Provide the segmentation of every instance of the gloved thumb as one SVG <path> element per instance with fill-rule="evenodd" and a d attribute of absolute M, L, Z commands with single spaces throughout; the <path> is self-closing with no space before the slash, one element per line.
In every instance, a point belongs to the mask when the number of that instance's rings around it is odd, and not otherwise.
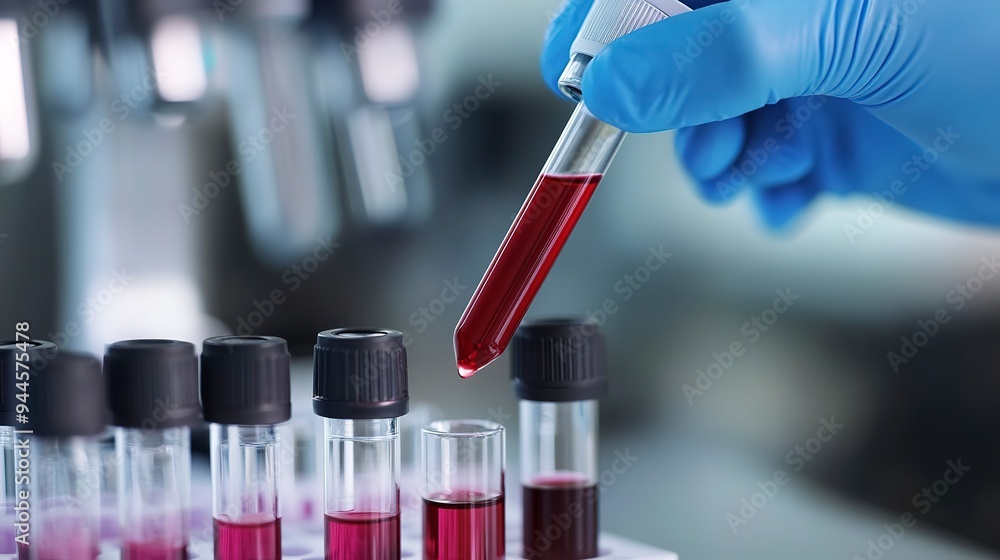
<path fill-rule="evenodd" d="M 865 2 L 840 2 L 834 0 L 731 0 L 675 16 L 635 31 L 609 44 L 589 65 L 581 85 L 587 107 L 600 119 L 630 132 L 651 132 L 690 126 L 736 117 L 782 99 L 804 95 L 839 93 L 838 72 L 850 73 L 838 56 L 849 57 L 857 45 L 839 44 L 833 34 L 858 28 Z"/>

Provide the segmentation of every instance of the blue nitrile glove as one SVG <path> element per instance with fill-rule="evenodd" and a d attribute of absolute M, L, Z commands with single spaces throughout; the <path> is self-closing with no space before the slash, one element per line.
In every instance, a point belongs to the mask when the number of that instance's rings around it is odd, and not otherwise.
<path fill-rule="evenodd" d="M 591 62 L 583 78 L 583 97 L 590 110 L 604 121 L 633 133 L 677 129 L 676 150 L 708 201 L 728 201 L 742 186 L 751 188 L 767 224 L 781 228 L 821 192 L 874 194 L 882 202 L 863 205 L 875 214 L 896 203 L 952 219 L 1000 226 L 1000 39 L 1000 0 L 734 0 L 718 3 L 702 0 L 687 3 L 696 10 L 642 28 L 611 43 Z M 549 29 L 542 58 L 543 73 L 553 88 L 567 60 L 569 48 L 593 0 L 569 0 Z"/>

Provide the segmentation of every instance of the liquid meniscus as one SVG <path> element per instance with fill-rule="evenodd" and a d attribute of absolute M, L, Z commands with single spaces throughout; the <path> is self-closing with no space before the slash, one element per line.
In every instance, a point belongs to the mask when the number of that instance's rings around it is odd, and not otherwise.
<path fill-rule="evenodd" d="M 121 560 L 187 560 L 187 546 L 164 542 L 141 542 L 127 541 L 122 544 Z"/>
<path fill-rule="evenodd" d="M 596 484 L 588 482 L 581 477 L 570 475 L 565 476 L 553 475 L 537 478 L 523 488 L 523 500 L 524 522 L 523 537 L 524 557 L 539 560 L 583 560 L 598 556 L 598 493 Z"/>
<path fill-rule="evenodd" d="M 400 514 L 395 514 L 368 512 L 339 512 L 325 515 L 325 560 L 397 560 L 400 556 Z"/>
<path fill-rule="evenodd" d="M 267 519 L 261 520 L 244 519 L 238 522 L 215 519 L 214 525 L 215 560 L 281 560 L 281 520 L 269 516 Z"/>
<path fill-rule="evenodd" d="M 424 560 L 503 560 L 505 556 L 505 520 L 503 495 L 490 498 L 470 492 L 453 494 L 434 496 L 424 500 Z"/>

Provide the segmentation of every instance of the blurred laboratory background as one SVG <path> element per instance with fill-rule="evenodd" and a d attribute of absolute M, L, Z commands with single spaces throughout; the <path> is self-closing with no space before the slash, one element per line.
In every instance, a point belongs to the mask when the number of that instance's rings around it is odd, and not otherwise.
<path fill-rule="evenodd" d="M 412 397 L 422 416 L 492 418 L 512 427 L 507 464 L 516 467 L 517 404 L 510 390 L 506 357 L 466 381 L 457 377 L 452 346 L 453 328 L 573 108 L 543 85 L 537 62 L 543 34 L 558 5 L 549 0 L 0 0 L 0 329 L 30 320 L 32 336 L 98 354 L 115 340 L 149 337 L 195 341 L 225 333 L 277 335 L 288 339 L 296 364 L 296 418 L 308 424 L 310 355 L 317 331 L 340 326 L 390 327 L 406 332 Z M 681 559 L 865 558 L 994 559 L 1000 551 L 996 509 L 1000 508 L 1000 274 L 996 274 L 1000 232 L 949 223 L 862 197 L 822 199 L 786 232 L 765 231 L 746 192 L 728 207 L 711 207 L 699 199 L 673 154 L 671 133 L 629 136 L 528 315 L 588 315 L 603 326 L 610 350 L 612 393 L 602 407 L 601 469 L 630 456 L 629 467 L 601 481 L 604 530 L 680 553 Z"/>

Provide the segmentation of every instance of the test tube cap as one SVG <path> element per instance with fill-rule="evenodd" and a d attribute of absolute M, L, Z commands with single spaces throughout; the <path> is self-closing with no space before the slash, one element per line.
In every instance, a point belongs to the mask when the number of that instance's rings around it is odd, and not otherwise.
<path fill-rule="evenodd" d="M 192 343 L 172 340 L 144 339 L 115 342 L 108 346 L 105 353 L 104 370 L 112 424 L 116 426 L 157 430 L 175 427 L 196 425 L 200 420 L 198 364 Z"/>
<path fill-rule="evenodd" d="M 51 342 L 39 340 L 15 341 L 0 341 L 0 425 L 7 426 L 23 426 L 24 422 L 18 422 L 16 408 L 19 401 L 17 397 L 18 392 L 17 385 L 18 381 L 17 376 L 18 371 L 25 371 L 26 366 L 30 371 L 44 364 L 58 354 L 59 348 Z M 19 368 L 18 363 L 24 364 Z M 22 356 L 27 355 L 27 360 Z"/>
<path fill-rule="evenodd" d="M 285 339 L 271 336 L 221 336 L 206 339 L 203 344 L 201 359 L 201 393 L 204 419 L 209 422 L 236 425 L 266 425 L 282 423 L 291 419 L 290 358 Z"/>
<path fill-rule="evenodd" d="M 100 360 L 92 355 L 61 350 L 55 357 L 46 361 L 31 372 L 28 402 L 29 416 L 28 428 L 36 435 L 52 437 L 96 436 L 104 431 L 106 416 L 106 398 Z"/>
<path fill-rule="evenodd" d="M 406 353 L 401 332 L 388 329 L 342 328 L 320 332 L 314 350 L 314 378 L 313 407 L 316 414 L 327 418 L 358 419 L 393 418 L 405 415 L 408 410 L 408 390 Z"/>
<path fill-rule="evenodd" d="M 606 395 L 608 391 L 607 366 L 605 339 L 594 321 L 566 318 L 556 318 L 531 321 L 519 327 L 513 339 L 512 352 L 512 377 L 515 393 L 520 399 L 549 402 L 579 401 L 597 399 Z"/>

